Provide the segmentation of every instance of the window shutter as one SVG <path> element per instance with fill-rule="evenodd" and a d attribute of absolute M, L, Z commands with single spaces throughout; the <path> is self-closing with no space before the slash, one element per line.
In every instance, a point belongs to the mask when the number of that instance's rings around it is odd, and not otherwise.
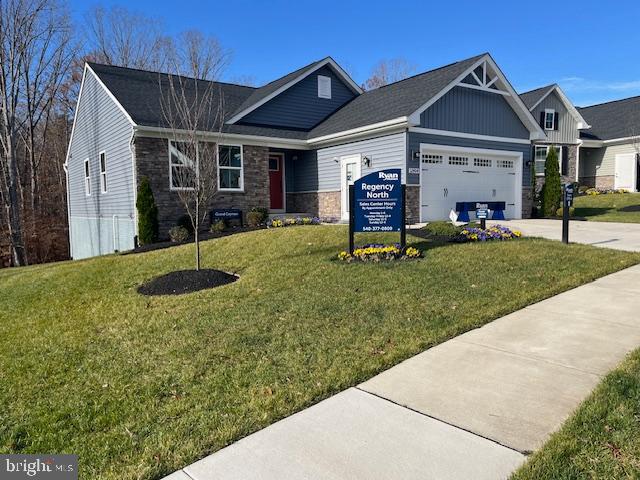
<path fill-rule="evenodd" d="M 559 128 L 559 112 L 555 112 L 554 115 L 554 130 L 556 130 L 556 132 Z"/>
<path fill-rule="evenodd" d="M 562 158 L 561 173 L 564 175 L 568 175 L 569 171 L 569 160 L 568 147 L 566 146 L 562 146 L 561 149 L 562 154 Z"/>
<path fill-rule="evenodd" d="M 544 130 L 545 124 L 545 112 L 543 109 L 540 113 L 540 125 Z"/>

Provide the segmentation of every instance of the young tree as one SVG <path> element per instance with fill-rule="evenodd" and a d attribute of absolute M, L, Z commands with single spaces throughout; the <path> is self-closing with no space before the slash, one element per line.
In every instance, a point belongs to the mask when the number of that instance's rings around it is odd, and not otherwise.
<path fill-rule="evenodd" d="M 200 253 L 199 234 L 200 228 L 206 217 L 208 207 L 217 192 L 217 151 L 222 135 L 221 131 L 224 117 L 224 101 L 221 90 L 215 83 L 177 75 L 168 75 L 159 79 L 161 93 L 160 97 L 161 109 L 164 120 L 170 131 L 170 151 L 172 167 L 172 180 L 177 188 L 177 195 L 191 221 L 193 227 L 195 243 L 195 260 L 196 270 L 200 270 Z"/>
<path fill-rule="evenodd" d="M 545 181 L 542 192 L 542 212 L 545 217 L 551 217 L 556 216 L 556 212 L 562 206 L 562 189 L 559 168 L 558 156 L 556 147 L 552 146 L 548 149 L 545 165 Z"/>
<path fill-rule="evenodd" d="M 406 78 L 414 74 L 416 69 L 414 65 L 409 64 L 406 59 L 400 58 L 394 58 L 396 59 L 382 60 L 373 68 L 371 76 L 363 83 L 362 88 L 365 90 L 372 90 Z"/>
<path fill-rule="evenodd" d="M 136 200 L 136 206 L 138 214 L 138 226 L 139 240 L 142 245 L 153 243 L 157 239 L 158 233 L 158 211 L 148 177 L 141 177 Z"/>

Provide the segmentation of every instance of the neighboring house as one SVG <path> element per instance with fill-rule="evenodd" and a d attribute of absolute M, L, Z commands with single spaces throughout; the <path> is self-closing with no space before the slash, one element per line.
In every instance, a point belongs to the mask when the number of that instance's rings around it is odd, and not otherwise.
<path fill-rule="evenodd" d="M 579 108 L 579 112 L 593 126 L 590 131 L 581 133 L 582 147 L 580 151 L 580 182 L 586 185 L 604 189 L 623 189 L 640 192 L 640 97 L 634 97 L 591 106 Z"/>
<path fill-rule="evenodd" d="M 580 135 L 583 130 L 591 128 L 590 126 L 557 84 L 553 84 L 520 94 L 521 98 L 525 104 L 546 134 L 546 138 L 535 142 L 533 149 L 533 155 L 535 170 L 539 186 L 544 182 L 545 163 L 549 147 L 557 150 L 562 183 L 575 182 L 579 180 L 578 165 L 579 151 L 581 143 Z"/>
<path fill-rule="evenodd" d="M 489 54 L 482 54 L 364 93 L 332 58 L 324 58 L 259 88 L 216 82 L 216 88 L 224 98 L 226 117 L 215 133 L 202 131 L 202 141 L 218 137 L 218 129 L 224 133 L 218 149 L 218 180 L 220 189 L 211 207 L 235 207 L 247 212 L 252 207 L 268 207 L 273 212 L 302 212 L 330 220 L 348 219 L 347 187 L 358 177 L 383 168 L 400 168 L 407 188 L 407 221 L 412 222 L 446 219 L 459 202 L 505 201 L 507 218 L 520 218 L 530 213 L 532 199 L 530 171 L 532 141 L 545 140 L 545 133 Z M 178 147 L 170 141 L 171 131 L 161 115 L 160 101 L 161 85 L 168 80 L 166 74 L 89 63 L 85 68 L 67 159 L 70 238 L 72 258 L 80 258 L 133 248 L 137 228 L 135 202 L 137 184 L 142 176 L 149 177 L 159 210 L 160 234 L 164 238 L 183 211 L 176 194 L 172 169 L 180 167 Z"/>

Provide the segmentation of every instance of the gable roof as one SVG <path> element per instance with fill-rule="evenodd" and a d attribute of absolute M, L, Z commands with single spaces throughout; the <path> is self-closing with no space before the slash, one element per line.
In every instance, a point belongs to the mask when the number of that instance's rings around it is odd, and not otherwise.
<path fill-rule="evenodd" d="M 397 118 L 409 116 L 441 91 L 483 56 L 483 54 L 410 77 L 366 92 L 356 97 L 343 107 L 335 112 L 317 126 L 311 130 L 309 137 L 314 138 L 360 127 L 365 125 L 378 123 Z"/>
<path fill-rule="evenodd" d="M 522 93 L 519 95 L 523 102 L 530 111 L 544 98 L 553 90 L 555 84 L 543 86 L 530 91 Z"/>
<path fill-rule="evenodd" d="M 591 126 L 584 118 L 564 93 L 558 84 L 552 84 L 520 94 L 520 97 L 531 112 L 545 99 L 553 92 L 555 92 L 567 109 L 567 110 L 574 118 L 577 123 L 578 130 L 591 128 Z"/>
<path fill-rule="evenodd" d="M 332 68 L 356 94 L 362 93 L 362 90 L 331 57 L 325 57 L 324 59 L 313 62 L 308 65 L 275 80 L 255 90 L 237 109 L 231 117 L 226 121 L 229 123 L 234 123 L 249 113 L 289 88 L 302 80 L 315 71 L 327 65 Z"/>
<path fill-rule="evenodd" d="M 122 67 L 105 65 L 89 62 L 88 66 L 111 93 L 136 124 L 140 126 L 170 128 L 162 112 L 160 101 L 162 94 L 163 88 L 167 89 L 169 74 Z M 214 84 L 214 102 L 220 94 L 224 99 L 224 110 L 228 119 L 230 112 L 236 111 L 241 104 L 255 92 L 257 88 L 227 83 L 190 79 L 182 85 L 187 87 L 198 84 L 202 89 Z M 297 139 L 303 139 L 307 136 L 304 132 L 277 128 L 237 125 L 224 125 L 223 131 L 229 133 Z"/>
<path fill-rule="evenodd" d="M 587 107 L 578 108 L 579 113 L 593 126 L 589 133 L 583 132 L 580 137 L 586 139 L 605 140 L 609 140 L 636 136 L 640 136 L 640 96 L 608 102 Z"/>

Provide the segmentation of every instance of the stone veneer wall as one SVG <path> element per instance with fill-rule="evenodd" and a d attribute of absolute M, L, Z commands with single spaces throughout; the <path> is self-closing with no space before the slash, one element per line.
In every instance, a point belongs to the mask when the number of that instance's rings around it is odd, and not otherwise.
<path fill-rule="evenodd" d="M 406 186 L 406 224 L 414 224 L 420 221 L 420 186 Z"/>
<path fill-rule="evenodd" d="M 598 176 L 580 177 L 580 184 L 599 189 L 613 189 L 615 185 L 615 179 L 613 175 L 607 176 Z"/>
<path fill-rule="evenodd" d="M 522 186 L 522 218 L 531 218 L 532 214 L 533 202 L 533 187 L 526 187 Z"/>
<path fill-rule="evenodd" d="M 170 190 L 168 147 L 168 140 L 164 138 L 136 137 L 134 145 L 136 164 L 136 178 L 138 182 L 144 175 L 149 178 L 158 209 L 159 225 L 159 235 L 161 239 L 168 237 L 168 231 L 185 212 L 176 192 Z M 244 215 L 253 207 L 269 207 L 269 201 L 268 147 L 254 146 L 243 146 L 244 174 L 244 192 L 217 192 L 211 203 L 210 208 L 238 208 L 242 210 Z M 208 217 L 203 227 L 208 228 Z"/>
<path fill-rule="evenodd" d="M 306 213 L 320 218 L 324 221 L 338 221 L 341 217 L 341 191 L 335 191 L 333 192 L 323 192 L 287 193 L 287 211 L 294 213 Z"/>

